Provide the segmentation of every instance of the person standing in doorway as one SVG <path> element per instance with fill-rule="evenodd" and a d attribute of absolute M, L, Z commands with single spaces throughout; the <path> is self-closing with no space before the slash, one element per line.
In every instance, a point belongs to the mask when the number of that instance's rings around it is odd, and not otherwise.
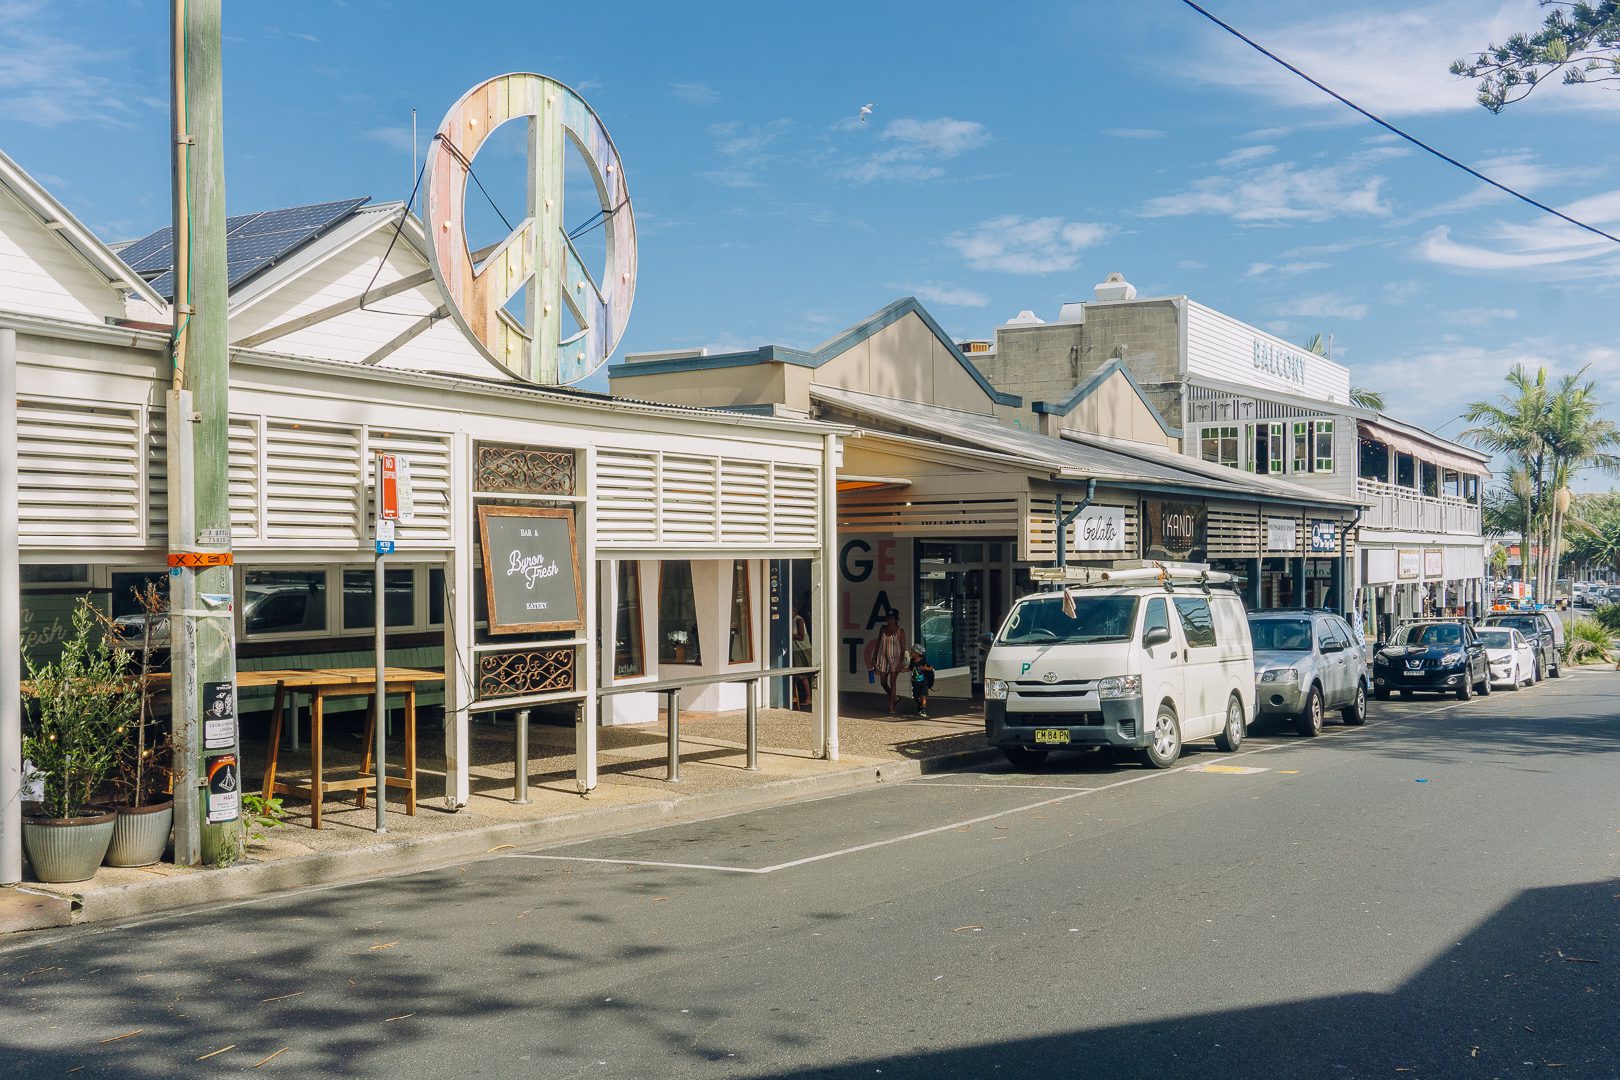
<path fill-rule="evenodd" d="M 888 715 L 894 715 L 896 710 L 898 676 L 907 669 L 909 661 L 906 634 L 900 626 L 898 613 L 892 610 L 887 613 L 877 636 L 866 644 L 864 658 L 870 676 L 875 674 L 887 697 Z"/>
<path fill-rule="evenodd" d="M 802 608 L 795 612 L 792 621 L 792 666 L 797 667 L 807 667 L 812 665 L 812 649 L 808 625 Z M 793 676 L 794 704 L 795 709 L 807 710 L 811 709 L 811 678 L 807 673 Z"/>

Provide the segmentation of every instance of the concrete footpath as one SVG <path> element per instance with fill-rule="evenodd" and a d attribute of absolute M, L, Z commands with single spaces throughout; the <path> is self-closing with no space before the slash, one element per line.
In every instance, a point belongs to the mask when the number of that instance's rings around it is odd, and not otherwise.
<path fill-rule="evenodd" d="M 574 728 L 537 726 L 530 731 L 529 804 L 516 804 L 512 728 L 477 724 L 472 737 L 472 799 L 453 812 L 444 799 L 443 749 L 437 733 L 420 735 L 417 814 L 407 816 L 400 793 L 391 791 L 386 835 L 375 833 L 375 807 L 358 808 L 351 797 L 327 796 L 321 830 L 311 829 L 308 802 L 288 799 L 282 825 L 251 830 L 243 859 L 222 868 L 180 868 L 169 862 L 138 869 L 103 868 L 89 881 L 62 886 L 28 882 L 18 889 L 0 889 L 0 934 L 82 923 L 117 920 L 453 863 L 508 849 L 550 845 L 720 816 L 793 801 L 823 797 L 990 760 L 998 755 L 984 744 L 982 717 L 975 703 L 938 701 L 928 720 L 916 718 L 905 701 L 900 716 L 886 716 L 877 698 L 845 705 L 840 721 L 840 761 L 819 760 L 810 752 L 811 722 L 807 712 L 761 710 L 759 771 L 747 771 L 742 713 L 682 713 L 680 782 L 665 781 L 667 736 L 663 723 L 599 729 L 599 786 L 587 796 L 578 795 L 573 776 Z M 324 771 L 332 778 L 359 767 L 359 732 L 328 732 Z M 308 752 L 282 748 L 278 774 L 291 777 L 308 776 Z M 248 744 L 243 757 L 250 767 L 265 749 Z"/>

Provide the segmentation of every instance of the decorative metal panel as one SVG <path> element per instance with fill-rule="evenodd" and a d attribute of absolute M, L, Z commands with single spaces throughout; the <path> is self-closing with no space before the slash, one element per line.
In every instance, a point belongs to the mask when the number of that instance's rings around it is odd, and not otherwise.
<path fill-rule="evenodd" d="M 528 696 L 545 693 L 572 691 L 575 687 L 576 649 L 570 646 L 550 649 L 519 649 L 481 654 L 478 658 L 477 696 L 479 700 L 495 698 Z"/>
<path fill-rule="evenodd" d="M 576 456 L 572 450 L 546 450 L 506 445 L 479 443 L 475 449 L 475 490 L 484 493 L 527 495 L 571 495 L 575 493 Z"/>

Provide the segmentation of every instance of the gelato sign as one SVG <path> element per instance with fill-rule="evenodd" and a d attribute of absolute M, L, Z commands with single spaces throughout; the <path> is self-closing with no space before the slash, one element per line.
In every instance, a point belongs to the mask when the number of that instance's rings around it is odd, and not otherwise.
<path fill-rule="evenodd" d="M 479 506 L 478 513 L 489 630 L 493 634 L 580 630 L 583 626 L 581 585 L 577 565 L 573 511 L 566 509 L 498 506 Z"/>
<path fill-rule="evenodd" d="M 1095 552 L 1102 553 L 1110 552 L 1121 553 L 1125 552 L 1125 509 L 1121 507 L 1091 506 L 1086 509 L 1072 522 L 1073 536 L 1071 549 L 1083 553 Z"/>

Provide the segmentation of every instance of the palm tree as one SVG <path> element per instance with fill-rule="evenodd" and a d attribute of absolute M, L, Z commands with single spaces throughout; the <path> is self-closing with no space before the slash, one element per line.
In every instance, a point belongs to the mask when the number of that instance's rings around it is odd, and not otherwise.
<path fill-rule="evenodd" d="M 1549 490 L 1546 463 L 1546 448 L 1542 439 L 1542 421 L 1547 412 L 1548 387 L 1545 368 L 1532 377 L 1521 367 L 1515 367 L 1506 375 L 1510 390 L 1494 401 L 1472 402 L 1462 414 L 1472 425 L 1462 435 L 1509 462 L 1510 498 L 1519 505 L 1523 545 L 1523 571 L 1525 580 L 1541 582 L 1539 552 L 1545 550 L 1546 503 Z M 1538 584 L 1537 596 L 1543 599 L 1547 595 Z"/>
<path fill-rule="evenodd" d="M 1369 388 L 1352 386 L 1350 393 L 1350 402 L 1358 407 L 1381 412 L 1385 406 L 1385 400 L 1382 394 Z M 1302 347 L 1310 353 L 1327 358 L 1331 357 L 1330 346 L 1321 333 L 1317 333 L 1302 343 Z"/>
<path fill-rule="evenodd" d="M 1598 417 L 1602 404 L 1596 397 L 1596 385 L 1590 381 L 1582 381 L 1586 368 L 1562 378 L 1551 401 L 1543 435 L 1548 451 L 1553 491 L 1551 539 L 1553 576 L 1555 577 L 1572 499 L 1570 483 L 1582 469 L 1592 468 L 1614 475 L 1620 470 L 1620 430 L 1613 422 Z"/>

